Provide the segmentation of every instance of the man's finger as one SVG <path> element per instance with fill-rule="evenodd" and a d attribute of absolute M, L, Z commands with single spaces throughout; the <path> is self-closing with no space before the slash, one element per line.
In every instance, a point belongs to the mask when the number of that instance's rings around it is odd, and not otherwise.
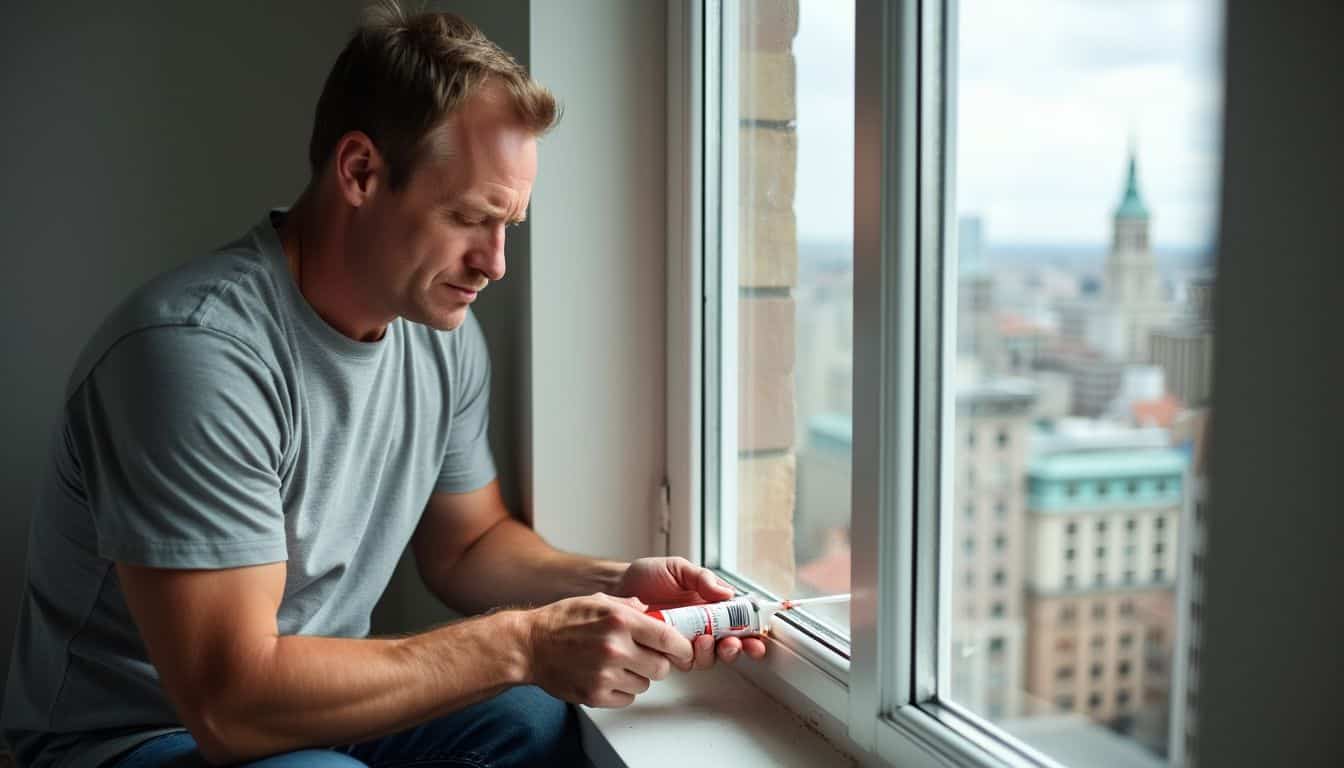
<path fill-rule="evenodd" d="M 743 639 L 736 637 L 727 637 L 720 640 L 716 645 L 716 651 L 719 659 L 725 662 L 730 662 L 736 659 L 743 646 Z"/>
<path fill-rule="evenodd" d="M 713 666 L 715 659 L 715 641 L 713 637 L 709 635 L 702 635 L 694 639 L 694 664 L 693 668 L 699 670 L 707 669 Z"/>
<path fill-rule="evenodd" d="M 742 649 L 749 658 L 760 659 L 766 655 L 767 650 L 766 645 L 763 639 L 758 637 L 742 638 Z"/>
<path fill-rule="evenodd" d="M 632 623 L 631 636 L 635 642 L 645 647 L 664 654 L 675 662 L 689 663 L 692 659 L 693 654 L 690 642 L 667 623 L 640 613 L 638 619 Z"/>
<path fill-rule="evenodd" d="M 666 655 L 633 643 L 633 648 L 628 651 L 628 658 L 625 664 L 627 670 L 648 680 L 659 680 L 665 678 L 673 662 Z"/>
<path fill-rule="evenodd" d="M 694 587 L 703 599 L 712 602 L 727 600 L 732 598 L 734 592 L 709 569 L 699 567 Z"/>
<path fill-rule="evenodd" d="M 638 674 L 633 673 L 627 670 L 622 670 L 617 676 L 612 687 L 613 691 L 630 694 L 636 696 L 647 691 L 651 684 L 649 679 Z"/>

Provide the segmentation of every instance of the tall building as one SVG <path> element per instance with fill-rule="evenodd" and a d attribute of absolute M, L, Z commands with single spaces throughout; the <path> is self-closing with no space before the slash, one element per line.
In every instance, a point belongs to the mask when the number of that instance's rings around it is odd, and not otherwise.
<path fill-rule="evenodd" d="M 1024 379 L 1002 379 L 957 390 L 954 502 L 949 512 L 954 515 L 952 568 L 956 582 L 952 594 L 951 652 L 958 661 L 951 669 L 953 699 L 996 720 L 1020 714 L 1024 656 L 1023 563 L 1024 488 L 1021 479 L 1025 473 L 1030 426 L 1035 396 L 1034 385 Z"/>
<path fill-rule="evenodd" d="M 1185 494 L 1186 453 L 1166 448 L 1063 449 L 1033 457 L 1027 471 L 1027 690 L 1036 697 L 1053 703 L 1057 710 L 1082 714 L 1133 736 L 1159 753 L 1165 752 L 1172 651 L 1174 643 L 1178 534 Z M 1142 723 L 1161 723 L 1160 733 L 1146 733 Z"/>
<path fill-rule="evenodd" d="M 1114 212 L 1112 245 L 1105 262 L 1104 297 L 1118 324 L 1118 351 L 1123 360 L 1137 362 L 1147 361 L 1149 354 L 1147 346 L 1150 329 L 1165 321 L 1166 311 L 1150 235 L 1151 215 L 1139 192 L 1136 154 L 1131 147 L 1125 190 L 1120 203 Z"/>
<path fill-rule="evenodd" d="M 1206 530 L 1208 515 L 1207 478 L 1208 442 L 1210 410 L 1185 412 L 1172 431 L 1172 442 L 1191 457 L 1190 485 L 1181 528 L 1179 584 L 1177 594 L 1177 626 L 1168 757 L 1172 768 L 1197 764 L 1197 716 L 1200 687 L 1200 654 L 1202 643 L 1202 616 L 1204 563 L 1207 545 Z"/>
<path fill-rule="evenodd" d="M 1150 334 L 1150 361 L 1164 370 L 1169 392 L 1192 407 L 1208 405 L 1212 392 L 1213 354 L 1212 309 L 1213 279 L 1200 279 L 1189 284 L 1185 316 L 1170 324 L 1154 329 Z"/>

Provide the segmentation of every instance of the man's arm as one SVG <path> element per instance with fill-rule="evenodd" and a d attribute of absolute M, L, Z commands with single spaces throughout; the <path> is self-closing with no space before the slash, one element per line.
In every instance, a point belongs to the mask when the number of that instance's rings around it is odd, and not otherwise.
<path fill-rule="evenodd" d="M 511 517 L 502 500 L 496 481 L 478 490 L 461 494 L 433 493 L 411 542 L 418 569 L 426 586 L 447 605 L 469 614 L 504 605 L 537 604 L 596 591 L 663 605 L 677 605 L 728 599 L 732 590 L 710 571 L 678 558 L 646 558 L 630 563 L 577 556 L 554 549 L 532 530 Z M 694 659 L 682 669 L 710 667 L 717 658 L 732 662 L 741 650 L 755 658 L 762 658 L 767 650 L 761 638 L 726 638 L 716 643 L 712 637 L 702 636 L 693 644 Z"/>
<path fill-rule="evenodd" d="M 668 672 L 670 659 L 689 664 L 692 647 L 671 629 L 642 615 L 642 603 L 605 596 L 577 597 L 531 611 L 504 611 L 398 639 L 352 639 L 278 635 L 276 616 L 284 591 L 285 563 L 215 570 L 163 570 L 117 563 L 116 569 L 124 594 L 165 693 L 207 760 L 220 765 L 302 748 L 351 743 L 399 731 L 489 697 L 517 684 L 532 683 L 565 700 L 596 706 L 623 706 Z"/>
<path fill-rule="evenodd" d="M 599 592 L 615 594 L 629 563 L 571 555 L 549 546 L 538 534 L 512 517 L 502 500 L 497 480 L 480 489 L 462 494 L 433 493 L 411 542 L 421 578 L 428 588 L 446 604 L 468 615 L 504 605 L 539 605 L 577 595 Z"/>

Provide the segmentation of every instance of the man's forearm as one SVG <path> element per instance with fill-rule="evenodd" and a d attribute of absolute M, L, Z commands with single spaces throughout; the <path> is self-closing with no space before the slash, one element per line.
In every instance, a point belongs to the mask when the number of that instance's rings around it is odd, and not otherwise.
<path fill-rule="evenodd" d="M 527 615 L 517 611 L 505 611 L 438 628 L 418 635 L 394 639 L 350 639 L 301 636 L 278 636 L 244 668 L 227 671 L 234 679 L 225 684 L 224 693 L 198 713 L 202 722 L 188 724 L 207 758 L 213 763 L 230 763 L 305 747 L 352 743 L 400 731 L 500 693 L 511 686 L 527 682 L 530 673 Z"/>
<path fill-rule="evenodd" d="M 613 591 L 629 564 L 624 562 L 591 558 L 562 552 L 547 544 L 538 534 L 515 519 L 509 518 L 497 524 L 479 539 L 449 568 L 421 567 L 421 574 L 428 588 L 447 604 L 463 612 L 474 613 L 505 605 L 538 605 L 577 595 Z"/>

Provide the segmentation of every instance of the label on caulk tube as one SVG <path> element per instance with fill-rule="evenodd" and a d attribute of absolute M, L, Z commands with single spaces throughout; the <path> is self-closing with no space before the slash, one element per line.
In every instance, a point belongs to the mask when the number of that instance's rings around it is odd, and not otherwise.
<path fill-rule="evenodd" d="M 701 635 L 711 635 L 717 639 L 721 637 L 758 635 L 762 633 L 761 612 L 749 598 L 740 598 L 734 600 L 716 603 L 646 611 L 647 615 L 670 624 L 680 634 L 688 639 L 693 639 Z"/>

